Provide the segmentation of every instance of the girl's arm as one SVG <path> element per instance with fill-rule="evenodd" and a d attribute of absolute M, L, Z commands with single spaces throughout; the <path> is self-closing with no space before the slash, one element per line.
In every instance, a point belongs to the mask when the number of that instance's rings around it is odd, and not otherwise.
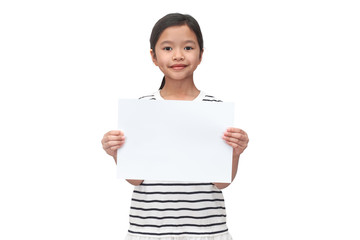
<path fill-rule="evenodd" d="M 229 145 L 233 147 L 232 171 L 232 181 L 233 181 L 236 175 L 238 167 L 238 163 L 240 156 L 247 146 L 249 141 L 249 139 L 246 132 L 240 129 L 236 128 L 228 128 L 226 132 L 224 134 L 223 138 Z M 232 183 L 213 183 L 217 188 L 222 189 L 223 189 L 230 185 Z"/>
<path fill-rule="evenodd" d="M 106 153 L 113 157 L 113 158 L 116 164 L 117 162 L 117 150 L 124 144 L 125 140 L 124 133 L 118 130 L 114 130 L 107 132 L 104 136 L 101 142 L 104 150 L 106 151 Z M 144 181 L 142 180 L 138 180 L 126 179 L 130 184 L 135 185 L 139 185 Z"/>
<path fill-rule="evenodd" d="M 130 179 L 126 179 L 126 181 L 135 186 L 137 186 L 141 184 L 144 180 L 138 180 Z"/>

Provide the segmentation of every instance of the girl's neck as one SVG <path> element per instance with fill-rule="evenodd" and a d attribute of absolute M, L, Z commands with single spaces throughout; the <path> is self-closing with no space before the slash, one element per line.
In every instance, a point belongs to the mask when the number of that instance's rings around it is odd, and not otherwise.
<path fill-rule="evenodd" d="M 192 100 L 196 98 L 199 94 L 200 92 L 196 87 L 193 81 L 174 81 L 167 79 L 166 78 L 165 85 L 160 91 L 160 94 L 164 99 L 169 100 Z"/>

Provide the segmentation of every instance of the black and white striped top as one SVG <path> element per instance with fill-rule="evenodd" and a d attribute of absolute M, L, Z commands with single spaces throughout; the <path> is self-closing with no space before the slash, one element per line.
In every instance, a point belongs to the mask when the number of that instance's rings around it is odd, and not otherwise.
<path fill-rule="evenodd" d="M 160 238 L 166 240 L 172 240 L 177 239 L 186 240 L 190 239 L 223 240 L 231 240 L 226 223 L 226 213 L 222 191 L 211 183 L 162 182 L 144 181 L 141 185 L 135 186 L 131 202 L 130 217 L 130 226 L 128 231 L 127 240 L 136 240 Z M 205 101 L 222 102 L 210 95 L 200 92 L 198 97 L 193 101 Z M 139 98 L 145 100 L 164 100 L 159 92 Z"/>

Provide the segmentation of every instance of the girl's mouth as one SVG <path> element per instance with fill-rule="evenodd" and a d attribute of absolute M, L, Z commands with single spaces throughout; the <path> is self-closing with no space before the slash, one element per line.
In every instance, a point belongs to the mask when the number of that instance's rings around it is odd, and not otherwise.
<path fill-rule="evenodd" d="M 172 67 L 171 68 L 175 70 L 180 70 L 184 69 L 187 65 L 181 64 L 175 64 L 170 66 Z"/>

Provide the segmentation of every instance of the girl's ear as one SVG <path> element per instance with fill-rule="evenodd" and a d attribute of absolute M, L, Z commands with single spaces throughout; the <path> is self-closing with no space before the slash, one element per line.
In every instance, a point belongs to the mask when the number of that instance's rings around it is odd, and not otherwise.
<path fill-rule="evenodd" d="M 151 49 L 150 48 L 150 52 L 153 63 L 157 66 L 158 66 L 156 57 L 155 52 Z"/>

